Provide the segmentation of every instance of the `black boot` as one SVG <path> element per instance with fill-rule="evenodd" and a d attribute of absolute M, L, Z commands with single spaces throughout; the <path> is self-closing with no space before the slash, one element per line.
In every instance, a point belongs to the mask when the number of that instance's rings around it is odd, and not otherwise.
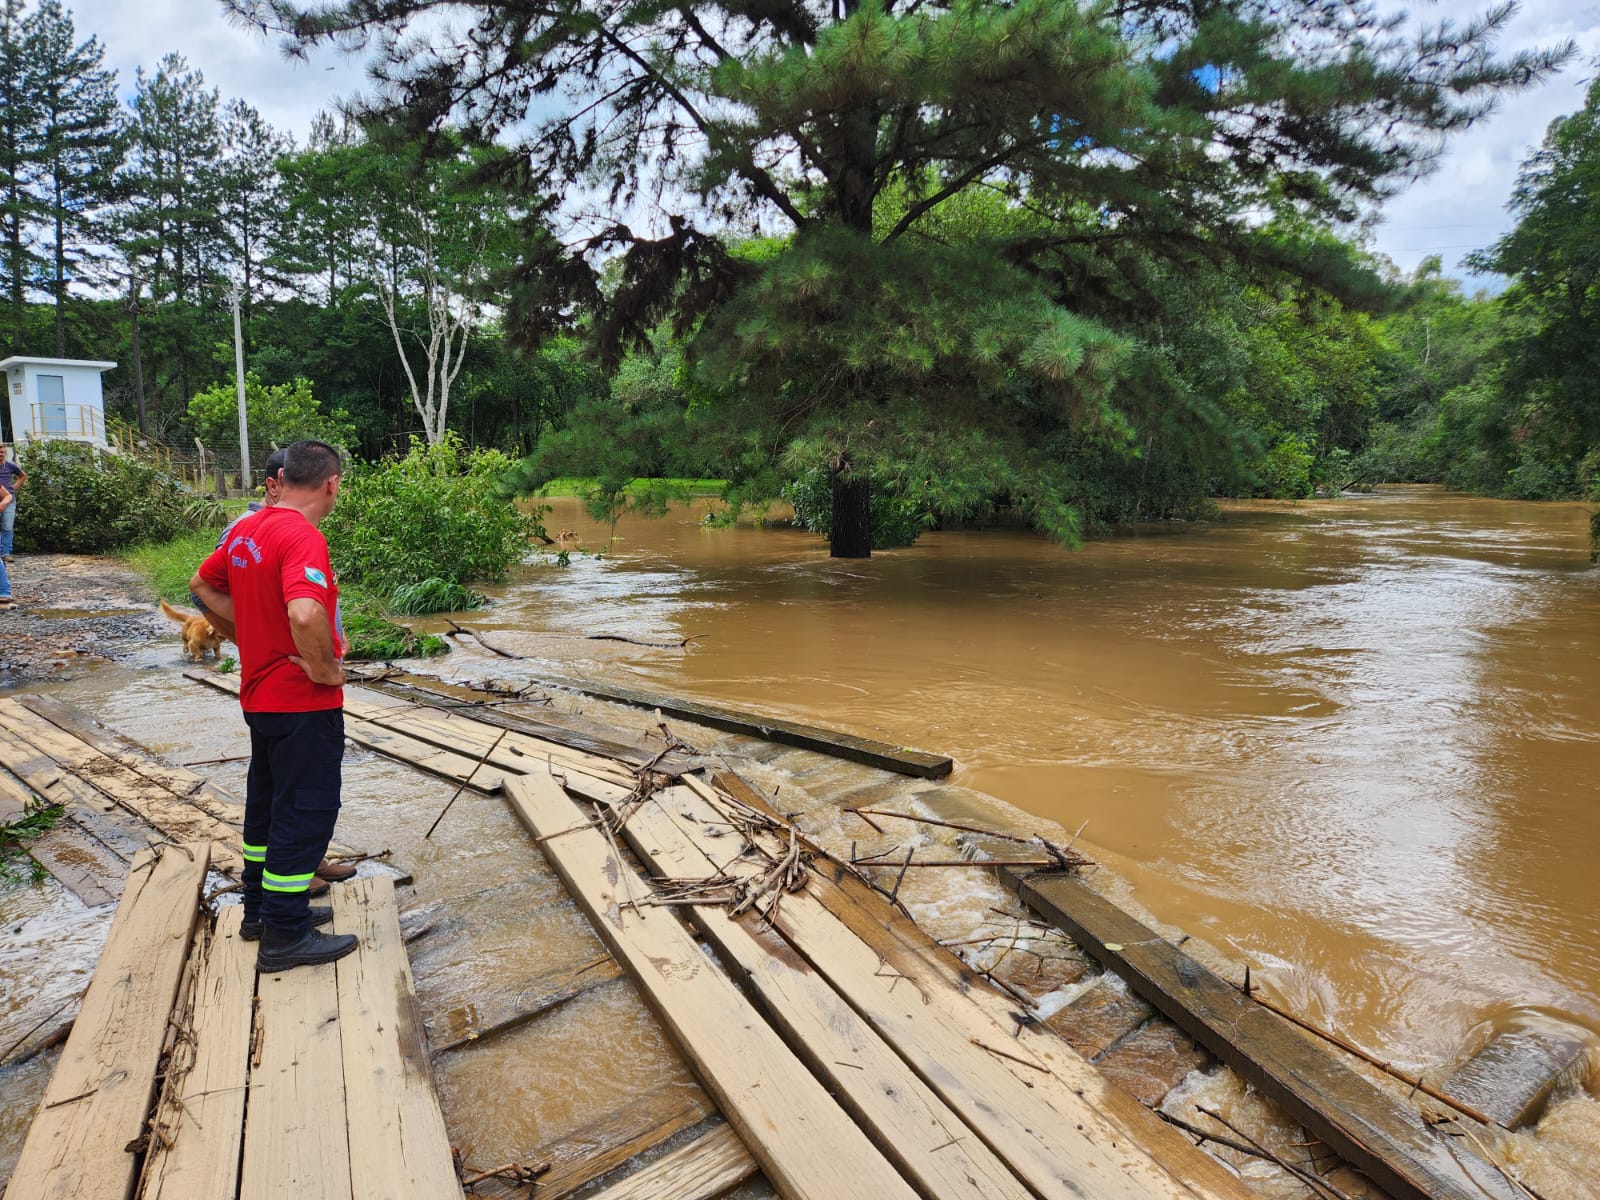
<path fill-rule="evenodd" d="M 241 923 L 239 937 L 244 941 L 255 941 L 261 938 L 263 930 L 263 925 L 260 921 L 248 922 Z M 332 908 L 313 906 L 309 908 L 312 927 L 318 927 L 330 923 L 332 919 Z"/>
<path fill-rule="evenodd" d="M 299 966 L 329 963 L 343 957 L 357 948 L 358 940 L 354 934 L 326 934 L 312 928 L 301 935 L 286 938 L 268 925 L 259 950 L 256 966 L 257 973 L 274 973 Z"/>

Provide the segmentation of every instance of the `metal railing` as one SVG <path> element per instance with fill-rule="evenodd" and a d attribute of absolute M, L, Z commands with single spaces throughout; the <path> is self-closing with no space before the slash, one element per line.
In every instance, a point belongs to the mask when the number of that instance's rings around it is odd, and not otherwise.
<path fill-rule="evenodd" d="M 31 405 L 29 438 L 46 439 L 58 437 L 106 442 L 106 428 L 103 410 L 99 406 L 61 403 L 35 403 Z"/>

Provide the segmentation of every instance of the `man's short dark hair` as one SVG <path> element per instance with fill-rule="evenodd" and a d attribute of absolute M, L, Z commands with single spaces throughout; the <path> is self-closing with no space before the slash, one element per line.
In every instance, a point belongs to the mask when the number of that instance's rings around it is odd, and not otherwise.
<path fill-rule="evenodd" d="M 284 450 L 283 481 L 295 487 L 319 487 L 332 477 L 341 473 L 341 464 L 339 454 L 333 447 L 323 442 L 309 439 L 295 442 Z"/>
<path fill-rule="evenodd" d="M 268 457 L 263 467 L 263 475 L 265 480 L 273 480 L 284 467 L 286 455 L 286 449 L 280 448 L 274 450 Z"/>

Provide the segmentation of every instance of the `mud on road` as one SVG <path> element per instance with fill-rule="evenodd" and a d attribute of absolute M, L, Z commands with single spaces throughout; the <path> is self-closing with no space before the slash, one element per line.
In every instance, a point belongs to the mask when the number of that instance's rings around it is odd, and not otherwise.
<path fill-rule="evenodd" d="M 164 633 L 177 632 L 156 607 L 151 585 L 119 558 L 61 554 L 19 554 L 7 565 L 16 607 L 0 613 L 0 690 L 55 676 L 85 659 L 114 659 Z"/>

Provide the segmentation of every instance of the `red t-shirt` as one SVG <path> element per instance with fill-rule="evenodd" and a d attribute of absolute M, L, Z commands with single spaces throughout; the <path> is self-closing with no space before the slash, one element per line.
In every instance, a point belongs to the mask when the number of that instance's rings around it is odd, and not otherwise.
<path fill-rule="evenodd" d="M 343 708 L 342 687 L 314 683 L 288 656 L 300 654 L 291 633 L 286 605 L 295 598 L 311 598 L 324 606 L 336 655 L 342 649 L 332 622 L 338 595 L 324 537 L 298 510 L 274 505 L 242 519 L 201 566 L 198 574 L 208 583 L 232 596 L 241 667 L 240 705 L 248 712 L 306 712 Z"/>

